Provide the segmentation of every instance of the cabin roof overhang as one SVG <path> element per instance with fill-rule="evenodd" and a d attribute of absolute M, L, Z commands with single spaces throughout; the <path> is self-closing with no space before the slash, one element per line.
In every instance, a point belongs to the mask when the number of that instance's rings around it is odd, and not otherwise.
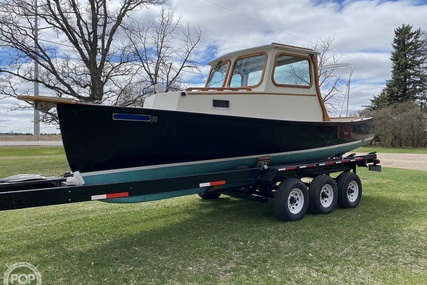
<path fill-rule="evenodd" d="M 316 55 L 319 53 L 312 49 L 277 43 L 270 43 L 272 44 L 259 46 L 241 50 L 236 51 L 225 54 L 215 59 L 208 63 L 209 65 L 213 66 L 218 64 L 218 62 L 224 61 L 238 57 L 244 55 L 256 53 L 261 52 L 267 52 L 273 49 L 283 52 L 305 55 Z"/>

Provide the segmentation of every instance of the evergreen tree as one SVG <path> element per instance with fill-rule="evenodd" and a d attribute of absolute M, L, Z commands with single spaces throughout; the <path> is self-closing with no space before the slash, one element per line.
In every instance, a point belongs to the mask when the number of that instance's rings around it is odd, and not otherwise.
<path fill-rule="evenodd" d="M 373 111 L 375 111 L 387 106 L 388 106 L 388 97 L 384 89 L 383 90 L 378 96 L 374 96 L 374 98 L 369 100 L 371 101 L 371 105 L 369 106 L 365 106 L 368 110 Z"/>
<path fill-rule="evenodd" d="M 393 51 L 391 56 L 392 66 L 392 76 L 391 80 L 388 80 L 385 88 L 383 91 L 387 96 L 388 104 L 391 104 L 405 102 L 415 102 L 416 100 L 421 98 L 421 94 L 424 94 L 427 88 L 425 83 L 426 77 L 426 72 L 425 68 L 426 60 L 426 41 L 425 34 L 419 29 L 414 31 L 411 25 L 403 25 L 395 29 L 395 36 L 393 42 Z"/>

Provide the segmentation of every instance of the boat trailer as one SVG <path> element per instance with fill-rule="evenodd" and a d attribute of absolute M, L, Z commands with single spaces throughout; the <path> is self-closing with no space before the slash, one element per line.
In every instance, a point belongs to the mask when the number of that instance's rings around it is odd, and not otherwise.
<path fill-rule="evenodd" d="M 106 201 L 110 199 L 145 195 L 149 194 L 152 198 L 168 189 L 169 197 L 187 195 L 186 189 L 194 189 L 202 199 L 212 199 L 217 198 L 222 194 L 264 202 L 273 197 L 275 211 L 278 218 L 287 221 L 293 221 L 301 219 L 309 209 L 311 213 L 326 214 L 332 212 L 336 205 L 346 208 L 355 208 L 359 203 L 362 192 L 362 186 L 359 178 L 356 173 L 357 167 L 366 167 L 374 171 L 382 171 L 376 152 L 358 156 L 354 154 L 317 161 L 278 165 L 270 165 L 270 157 L 260 157 L 256 167 L 237 170 L 167 178 L 162 179 L 94 185 L 75 185 L 72 174 L 46 178 L 38 175 L 16 175 L 0 180 L 0 210 L 6 210 L 98 200 Z M 330 177 L 331 173 L 341 173 L 335 178 Z M 229 185 L 248 185 L 234 188 Z"/>

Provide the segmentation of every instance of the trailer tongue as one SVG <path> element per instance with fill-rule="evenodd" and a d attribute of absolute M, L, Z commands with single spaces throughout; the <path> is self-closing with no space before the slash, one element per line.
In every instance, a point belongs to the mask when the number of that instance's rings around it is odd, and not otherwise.
<path fill-rule="evenodd" d="M 281 219 L 287 221 L 301 220 L 309 208 L 311 213 L 326 214 L 331 213 L 337 204 L 345 208 L 354 208 L 359 204 L 362 193 L 362 186 L 359 178 L 356 173 L 357 167 L 369 167 L 369 170 L 382 171 L 376 153 L 370 153 L 366 155 L 357 156 L 351 155 L 346 157 L 334 158 L 324 160 L 280 165 L 270 165 L 269 157 L 260 157 L 257 167 L 230 171 L 199 174 L 195 175 L 171 177 L 166 179 L 161 179 L 94 185 L 79 185 L 72 174 L 46 178 L 39 175 L 18 175 L 0 180 L 0 210 L 7 210 L 96 200 L 109 201 L 125 197 L 144 196 L 143 201 L 148 201 L 193 194 L 198 194 L 205 199 L 212 199 L 224 194 L 263 202 L 267 202 L 269 198 L 273 198 L 276 215 Z M 335 178 L 330 177 L 331 173 L 341 173 Z M 311 178 L 311 182 L 302 178 Z"/>

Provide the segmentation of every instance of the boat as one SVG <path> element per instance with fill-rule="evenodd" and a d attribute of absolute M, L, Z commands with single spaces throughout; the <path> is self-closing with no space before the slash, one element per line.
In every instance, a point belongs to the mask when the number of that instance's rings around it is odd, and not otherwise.
<path fill-rule="evenodd" d="M 275 43 L 265 45 L 228 53 L 210 62 L 210 71 L 206 84 L 202 87 L 191 87 L 182 91 L 150 94 L 145 100 L 143 107 L 137 108 L 99 105 L 59 98 L 25 96 L 20 99 L 35 102 L 39 109 L 57 108 L 62 139 L 68 162 L 75 179 L 82 185 L 95 185 L 160 179 L 250 168 L 255 167 L 260 160 L 267 158 L 269 164 L 280 164 L 319 160 L 339 156 L 371 141 L 374 136 L 373 118 L 330 118 L 321 97 L 318 79 L 317 53 L 311 49 Z M 172 195 L 167 189 L 159 189 L 157 193 L 108 200 L 112 202 L 138 202 L 162 198 Z M 200 185 L 194 188 L 181 190 L 182 195 L 202 192 L 213 185 Z M 245 187 L 251 181 L 243 181 L 226 187 Z"/>

